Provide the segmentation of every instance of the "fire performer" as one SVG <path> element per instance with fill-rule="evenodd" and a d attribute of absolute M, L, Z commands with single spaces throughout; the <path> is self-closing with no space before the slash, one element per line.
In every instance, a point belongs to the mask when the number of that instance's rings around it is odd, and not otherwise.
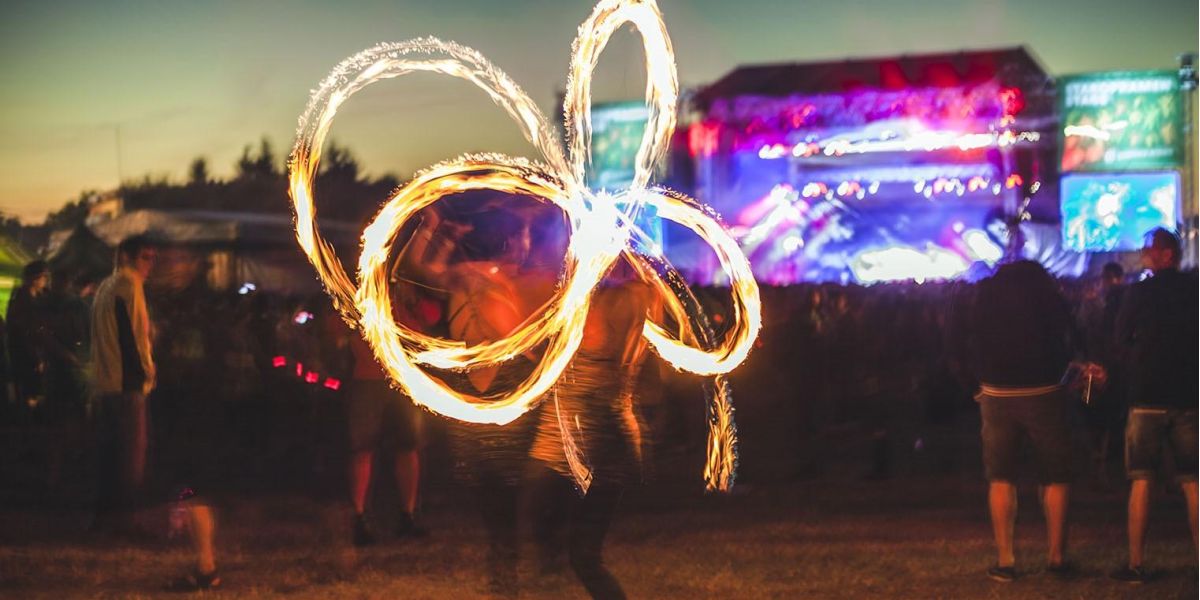
<path fill-rule="evenodd" d="M 449 292 L 449 337 L 473 344 L 501 338 L 517 328 L 531 311 L 534 300 L 526 298 L 531 288 L 519 289 L 521 268 L 529 253 L 529 234 L 527 225 L 521 218 L 503 210 L 489 210 L 474 216 L 469 230 L 462 236 L 458 259 L 446 272 L 444 281 Z M 517 597 L 518 507 L 519 485 L 525 470 L 536 412 L 531 412 L 506 425 L 457 422 L 451 424 L 451 437 L 458 476 L 473 489 L 488 537 L 487 563 L 489 592 L 500 597 Z M 461 374 L 448 374 L 447 381 L 455 386 L 483 396 L 496 391 L 509 389 L 528 375 L 533 363 L 524 356 L 520 356 L 502 367 L 475 368 Z"/>
<path fill-rule="evenodd" d="M 602 562 L 603 543 L 625 487 L 641 478 L 643 428 L 633 409 L 640 392 L 635 387 L 647 355 L 647 344 L 642 332 L 646 318 L 661 319 L 661 302 L 649 285 L 638 279 L 623 257 L 596 293 L 586 322 L 582 344 L 551 396 L 544 401 L 531 454 L 539 466 L 540 475 L 537 484 L 537 519 L 535 529 L 543 571 L 553 570 L 556 559 L 562 555 L 560 530 L 566 526 L 566 554 L 574 572 L 592 597 L 607 599 L 625 598 L 619 582 Z M 590 470 L 586 489 L 573 494 L 573 470 L 582 466 Z"/>

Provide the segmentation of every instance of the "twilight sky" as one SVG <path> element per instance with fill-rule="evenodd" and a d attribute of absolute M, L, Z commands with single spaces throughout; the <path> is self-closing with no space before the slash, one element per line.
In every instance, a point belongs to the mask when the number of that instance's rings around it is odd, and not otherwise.
<path fill-rule="evenodd" d="M 216 177 L 228 176 L 243 146 L 269 136 L 281 157 L 290 148 L 297 119 L 312 89 L 340 60 L 375 43 L 431 34 L 477 48 L 511 75 L 553 120 L 555 92 L 565 84 L 571 39 L 593 5 L 587 0 L 345 0 L 337 3 L 293 0 L 40 0 L 5 0 L 0 8 L 0 211 L 35 223 L 84 189 L 112 189 L 122 179 L 162 174 L 181 181 L 192 158 L 204 155 Z M 1176 54 L 1197 49 L 1198 11 L 1195 0 L 659 0 L 675 47 L 682 85 L 709 83 L 739 64 L 817 60 L 1027 44 L 1052 75 L 1111 69 L 1173 68 Z M 352 148 L 369 174 L 407 174 L 431 163 L 469 151 L 497 151 L 534 157 L 507 118 L 468 83 L 426 75 L 416 75 L 377 84 L 355 96 L 340 112 L 331 134 Z M 623 31 L 610 44 L 597 71 L 595 101 L 640 97 L 644 79 L 636 37 Z"/>

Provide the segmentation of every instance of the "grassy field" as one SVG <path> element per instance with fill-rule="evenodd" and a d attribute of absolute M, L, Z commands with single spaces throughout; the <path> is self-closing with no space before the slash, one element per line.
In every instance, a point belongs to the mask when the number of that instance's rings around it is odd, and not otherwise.
<path fill-rule="evenodd" d="M 1196 563 L 1179 495 L 1157 495 L 1147 556 L 1157 580 L 1138 588 L 1110 581 L 1104 573 L 1121 561 L 1124 551 L 1123 490 L 1077 487 L 1072 506 L 1071 554 L 1082 570 L 1077 578 L 1063 582 L 1042 573 L 1044 544 L 1039 510 L 1032 489 L 1022 491 L 1018 530 L 1020 579 L 1011 585 L 992 583 L 983 573 L 992 558 L 983 483 L 970 476 L 927 476 L 870 483 L 847 478 L 741 487 L 731 496 L 703 496 L 690 485 L 661 484 L 630 491 L 612 532 L 605 556 L 633 598 L 1196 598 Z M 361 552 L 348 545 L 348 520 L 344 507 L 292 493 L 275 498 L 234 496 L 223 500 L 218 545 L 226 586 L 206 598 L 470 598 L 484 596 L 484 538 L 477 519 L 458 490 L 448 487 L 432 491 L 424 512 L 434 537 L 422 542 L 386 540 Z M 9 507 L 0 516 L 0 596 L 7 598 L 145 598 L 170 596 L 161 590 L 165 580 L 187 568 L 188 555 L 182 542 L 153 537 L 136 542 L 87 537 L 83 511 Z M 523 598 L 578 598 L 586 596 L 571 575 L 534 578 L 531 561 L 521 562 Z M 141 518 L 150 530 L 165 522 L 165 511 L 148 511 Z"/>

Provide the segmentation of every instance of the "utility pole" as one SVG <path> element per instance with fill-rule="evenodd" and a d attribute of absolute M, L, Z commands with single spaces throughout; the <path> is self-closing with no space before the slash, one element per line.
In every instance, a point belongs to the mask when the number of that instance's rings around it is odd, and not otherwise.
<path fill-rule="evenodd" d="M 1182 125 L 1183 162 L 1181 170 L 1182 187 L 1181 191 L 1180 232 L 1184 248 L 1182 266 L 1186 268 L 1195 268 L 1198 264 L 1198 254 L 1200 230 L 1197 199 L 1197 157 L 1196 100 L 1197 82 L 1196 53 L 1185 53 L 1178 56 L 1179 68 L 1179 91 L 1183 114 Z"/>
<path fill-rule="evenodd" d="M 117 186 L 118 188 L 124 180 L 123 171 L 121 145 L 121 127 L 119 122 L 114 125 L 114 132 L 115 150 L 117 173 L 118 177 Z"/>

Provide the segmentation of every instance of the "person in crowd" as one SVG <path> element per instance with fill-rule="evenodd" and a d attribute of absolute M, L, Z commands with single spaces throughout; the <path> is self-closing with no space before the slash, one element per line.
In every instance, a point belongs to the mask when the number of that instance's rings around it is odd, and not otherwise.
<path fill-rule="evenodd" d="M 395 535 L 400 538 L 424 538 L 429 532 L 415 518 L 420 495 L 421 459 L 424 426 L 421 411 L 412 401 L 390 385 L 386 374 L 360 333 L 349 329 L 332 316 L 326 322 L 337 330 L 333 336 L 336 346 L 349 355 L 346 414 L 350 449 L 347 478 L 352 509 L 352 541 L 357 546 L 369 546 L 377 541 L 365 515 L 376 455 L 381 449 L 389 455 L 400 503 L 395 522 Z M 434 333 L 442 322 L 440 306 L 430 296 L 427 284 L 444 285 L 448 263 L 458 238 L 465 230 L 456 224 L 444 222 L 437 210 L 427 210 L 408 237 L 409 241 L 401 250 L 390 279 L 397 300 L 394 304 L 396 321 L 426 333 Z"/>
<path fill-rule="evenodd" d="M 35 412 L 44 399 L 46 379 L 46 366 L 51 318 L 50 294 L 51 276 L 47 263 L 39 260 L 25 265 L 22 272 L 22 283 L 15 291 L 9 303 L 7 314 L 7 338 L 15 396 L 23 411 Z"/>
<path fill-rule="evenodd" d="M 339 345 L 349 350 L 353 362 L 345 392 L 350 453 L 347 479 L 353 511 L 352 538 L 356 547 L 374 544 L 375 538 L 368 525 L 365 514 L 376 454 L 382 450 L 390 460 L 400 504 L 395 523 L 395 535 L 400 538 L 420 538 L 428 536 L 428 531 L 417 523 L 415 516 L 418 504 L 420 479 L 420 453 L 423 437 L 422 413 L 410 399 L 391 387 L 386 374 L 377 362 L 370 348 L 358 332 L 352 331 L 339 321 L 342 330 Z M 411 325 L 411 319 L 404 319 L 406 323 Z"/>
<path fill-rule="evenodd" d="M 12 421 L 16 412 L 14 408 L 14 398 L 15 394 L 10 388 L 12 387 L 11 372 L 7 339 L 7 324 L 4 317 L 0 314 L 0 419 L 7 423 Z"/>
<path fill-rule="evenodd" d="M 1197 381 L 1198 356 L 1198 283 L 1195 273 L 1185 274 L 1179 271 L 1181 248 L 1179 238 L 1161 227 L 1148 233 L 1142 260 L 1153 276 L 1130 286 L 1116 320 L 1114 346 L 1119 349 L 1128 383 L 1129 409 L 1126 428 L 1126 471 L 1131 482 L 1128 504 L 1128 563 L 1112 573 L 1113 578 L 1131 583 L 1145 583 L 1144 550 L 1150 506 L 1151 482 L 1165 449 L 1173 455 L 1177 473 L 1176 478 L 1184 494 L 1193 543 L 1197 543 L 1197 415 L 1200 392 Z"/>
<path fill-rule="evenodd" d="M 144 292 L 144 284 L 154 265 L 156 251 L 145 237 L 130 237 L 117 246 L 115 271 L 99 285 L 92 310 L 91 329 L 94 392 L 97 396 L 99 483 L 97 502 L 97 518 L 102 519 L 130 511 L 144 483 L 148 441 L 146 398 L 156 385 L 156 370 L 152 354 L 151 325 Z"/>
<path fill-rule="evenodd" d="M 982 415 L 983 462 L 989 485 L 988 501 L 998 560 L 986 573 L 994 580 L 1005 583 L 1015 580 L 1014 529 L 1017 507 L 1016 485 L 1022 437 L 1030 438 L 1040 468 L 1041 498 L 1048 531 L 1047 571 L 1057 574 L 1070 573 L 1070 564 L 1066 561 L 1067 515 L 1073 456 L 1068 416 L 1068 405 L 1062 382 L 1072 358 L 1072 317 L 1054 279 L 1036 261 L 1020 260 L 1006 263 L 977 286 L 965 318 L 969 367 L 980 388 L 977 395 Z"/>
<path fill-rule="evenodd" d="M 558 558 L 566 555 L 575 574 L 593 599 L 616 599 L 626 597 L 619 582 L 603 563 L 603 544 L 624 489 L 641 477 L 643 428 L 634 411 L 641 391 L 636 388 L 648 352 L 642 331 L 646 318 L 661 319 L 661 307 L 652 288 L 636 278 L 632 268 L 623 257 L 594 295 L 587 317 L 582 344 L 541 410 L 531 455 L 537 464 L 535 536 L 543 571 L 554 571 Z M 576 474 L 586 469 L 586 488 L 575 490 Z M 563 548 L 562 531 L 566 529 L 565 554 Z"/>
<path fill-rule="evenodd" d="M 83 435 L 87 418 L 87 393 L 86 368 L 89 356 L 90 302 L 96 286 L 96 279 L 87 273 L 72 278 L 64 273 L 54 279 L 68 283 L 50 295 L 50 310 L 54 317 L 49 320 L 46 347 L 46 409 L 52 416 L 50 420 L 56 435 L 49 448 L 47 479 L 51 487 L 59 486 L 64 457 L 77 457 L 83 450 Z"/>

